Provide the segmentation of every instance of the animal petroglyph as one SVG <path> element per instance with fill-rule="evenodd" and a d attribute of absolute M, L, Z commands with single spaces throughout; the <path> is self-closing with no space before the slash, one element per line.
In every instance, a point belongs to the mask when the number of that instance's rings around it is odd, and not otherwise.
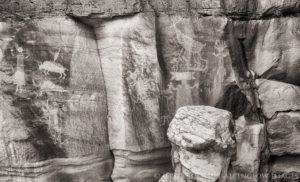
<path fill-rule="evenodd" d="M 42 63 L 44 64 L 39 65 L 39 70 L 41 70 L 44 74 L 48 75 L 49 73 L 49 72 L 61 74 L 60 75 L 59 79 L 65 79 L 66 75 L 66 73 L 64 73 L 68 70 L 61 65 L 57 63 L 54 63 L 49 61 L 45 61 L 45 62 Z"/>
<path fill-rule="evenodd" d="M 68 91 L 64 89 L 64 88 L 60 86 L 55 84 L 52 82 L 48 80 L 41 82 L 43 83 L 38 84 L 33 80 L 32 80 L 35 87 L 39 87 L 40 88 L 40 92 L 39 95 L 43 95 L 43 93 L 48 92 L 68 92 Z"/>

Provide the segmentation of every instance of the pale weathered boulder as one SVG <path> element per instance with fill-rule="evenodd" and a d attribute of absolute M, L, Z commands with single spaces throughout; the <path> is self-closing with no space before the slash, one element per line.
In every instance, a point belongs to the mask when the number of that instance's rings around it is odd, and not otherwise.
<path fill-rule="evenodd" d="M 230 112 L 208 106 L 187 106 L 179 108 L 177 112 L 170 125 L 167 133 L 170 141 L 178 146 L 186 149 L 199 150 L 203 151 L 212 150 L 217 152 L 230 151 L 234 146 L 234 142 L 232 139 L 232 134 L 230 130 L 230 126 L 232 121 L 232 117 Z"/>
<path fill-rule="evenodd" d="M 171 153 L 170 148 L 165 148 L 161 149 L 158 149 L 150 151 L 138 152 L 134 152 L 118 150 L 113 150 L 114 157 L 115 161 L 114 166 L 114 170 L 112 174 L 112 180 L 115 182 L 121 182 L 125 181 L 136 182 L 149 182 L 158 181 L 159 179 L 164 173 L 173 171 L 172 170 L 171 157 Z"/>
<path fill-rule="evenodd" d="M 186 182 L 190 181 L 205 182 L 214 182 L 218 180 L 221 181 L 225 181 L 230 160 L 230 155 L 224 153 L 224 154 L 219 153 L 212 151 L 202 151 L 193 153 L 179 147 L 175 147 L 173 153 L 173 160 L 174 164 L 175 172 L 173 176 L 173 180 L 177 182 Z"/>
<path fill-rule="evenodd" d="M 258 88 L 258 92 L 259 98 L 261 102 L 262 108 L 264 114 L 267 118 L 271 118 L 276 112 L 287 111 L 292 111 L 299 110 L 300 108 L 300 87 L 294 85 L 281 82 L 277 81 L 266 80 L 262 79 L 257 79 L 259 80 L 256 80 Z"/>
<path fill-rule="evenodd" d="M 109 181 L 112 168 L 112 158 L 109 150 L 107 126 L 107 118 L 106 95 L 104 83 L 96 41 L 93 32 L 88 28 L 66 17 L 46 18 L 24 22 L 0 24 L 0 37 L 5 37 L 2 41 L 6 42 L 3 58 L 0 64 L 1 80 L 0 84 L 1 100 L 0 122 L 1 128 L 0 132 L 1 138 L 0 145 L 3 150 L 0 154 L 2 177 L 23 181 L 30 179 L 39 181 L 53 181 L 53 177 L 60 174 L 69 176 L 67 181 L 89 180 L 96 181 Z M 76 177 L 80 173 L 77 171 L 82 171 L 80 178 Z"/>
<path fill-rule="evenodd" d="M 235 144 L 232 138 L 230 127 L 232 120 L 230 112 L 208 106 L 187 106 L 179 108 L 168 129 L 168 135 L 169 139 L 172 143 L 172 157 L 174 169 L 175 171 L 172 179 L 177 182 L 197 181 L 206 182 L 225 181 L 230 160 L 233 153 Z"/>
<path fill-rule="evenodd" d="M 300 148 L 299 144 L 300 140 L 300 112 L 282 112 L 284 113 L 280 113 L 275 117 L 267 122 L 268 138 L 271 155 L 275 155 L 280 156 L 286 154 L 290 154 L 294 155 L 296 154 L 300 154 Z"/>
<path fill-rule="evenodd" d="M 235 160 L 231 162 L 233 169 L 232 175 L 230 179 L 232 181 L 237 181 L 241 180 L 237 174 L 241 174 L 251 176 L 253 177 L 248 179 L 243 179 L 243 181 L 249 181 L 255 182 L 259 180 L 260 159 L 262 150 L 265 143 L 265 129 L 264 124 L 256 123 L 248 124 L 244 116 L 242 116 L 235 121 L 235 129 L 236 151 L 236 155 Z"/>
<path fill-rule="evenodd" d="M 298 50 L 300 46 L 300 35 L 297 30 L 299 29 L 300 25 L 300 17 L 282 18 L 284 17 L 267 20 L 255 20 L 247 22 L 247 33 L 245 36 L 245 46 L 246 52 L 248 56 L 248 62 L 249 68 L 262 78 L 282 81 L 283 82 L 291 83 L 296 85 L 300 85 L 300 53 Z M 279 2 L 277 3 L 288 2 L 286 1 L 281 1 L 273 0 L 274 3 Z M 270 1 L 264 1 L 265 5 L 270 4 Z"/>

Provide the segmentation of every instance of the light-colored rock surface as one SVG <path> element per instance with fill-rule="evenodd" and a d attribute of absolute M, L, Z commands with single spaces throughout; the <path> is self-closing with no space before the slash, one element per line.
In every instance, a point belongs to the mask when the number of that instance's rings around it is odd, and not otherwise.
<path fill-rule="evenodd" d="M 171 156 L 171 152 L 169 148 L 165 148 L 163 149 L 159 149 L 151 151 L 139 152 L 133 152 L 117 150 L 113 151 L 115 161 L 114 166 L 114 170 L 112 174 L 112 180 L 115 182 L 120 182 L 127 181 L 138 182 L 142 181 L 145 182 L 149 182 L 158 181 L 161 176 L 165 173 L 172 171 Z"/>
<path fill-rule="evenodd" d="M 15 168 L 21 171 L 15 177 L 22 176 L 22 171 L 27 169 L 18 169 L 20 165 L 34 165 L 39 162 L 60 159 L 58 167 L 50 162 L 45 164 L 47 169 L 42 175 L 52 175 L 68 173 L 63 171 L 63 165 L 72 168 L 72 164 L 63 163 L 71 158 L 78 166 L 83 168 L 81 180 L 92 180 L 109 181 L 112 168 L 112 160 L 109 149 L 107 126 L 107 118 L 106 95 L 104 83 L 96 41 L 92 32 L 84 26 L 76 23 L 68 18 L 45 18 L 31 21 L 26 23 L 20 22 L 2 26 L 0 37 L 9 37 L 4 39 L 7 43 L 4 52 L 4 57 L 0 63 L 1 80 L 1 98 L 0 129 L 2 152 L 0 157 L 4 178 L 12 176 Z M 95 163 L 91 162 L 85 166 L 80 164 L 86 162 L 83 157 L 96 157 Z M 38 171 L 45 167 L 41 166 L 36 169 L 28 169 L 33 177 L 38 175 Z M 76 168 L 68 181 L 76 181 Z M 13 168 L 12 173 L 4 173 L 9 168 Z M 51 177 L 47 178 L 42 181 L 53 181 Z M 95 168 L 90 167 L 95 164 Z M 87 166 L 91 168 L 85 170 Z"/>
<path fill-rule="evenodd" d="M 267 126 L 269 145 L 271 155 L 275 155 L 280 156 L 286 154 L 290 154 L 294 155 L 296 154 L 300 154 L 300 148 L 299 144 L 300 140 L 300 112 L 283 112 L 285 113 L 280 113 L 273 119 L 267 122 Z"/>
<path fill-rule="evenodd" d="M 202 182 L 209 182 L 222 181 L 220 182 L 226 181 L 227 173 L 228 168 L 230 160 L 230 155 L 218 153 L 211 151 L 201 151 L 193 153 L 186 150 L 182 148 L 174 146 L 173 149 L 173 156 L 174 170 L 175 170 L 174 174 L 168 174 L 167 176 L 163 176 L 160 180 L 167 180 L 177 182 L 187 182 L 191 181 Z"/>
<path fill-rule="evenodd" d="M 294 85 L 281 82 L 261 79 L 257 81 L 259 98 L 261 102 L 264 115 L 268 118 L 271 118 L 276 112 L 287 111 L 296 111 L 300 109 L 300 87 Z"/>
<path fill-rule="evenodd" d="M 255 177 L 259 175 L 260 161 L 261 154 L 265 141 L 265 128 L 263 124 L 248 124 L 243 115 L 237 120 L 235 122 L 235 136 L 237 148 L 236 151 L 236 156 L 235 160 L 231 163 L 233 167 L 233 172 L 236 176 L 235 180 L 237 181 L 241 180 L 237 174 L 242 174 L 246 175 L 253 176 L 253 178 L 243 179 L 243 181 L 249 181 L 255 182 L 259 180 L 259 178 Z M 234 180 L 230 178 L 230 180 Z"/>
<path fill-rule="evenodd" d="M 174 178 L 174 174 L 170 173 L 167 173 L 165 174 L 160 178 L 159 182 L 173 182 L 174 180 L 173 176 Z"/>
<path fill-rule="evenodd" d="M 168 177 L 177 182 L 188 182 L 190 181 L 205 182 L 226 181 L 227 172 L 231 157 L 234 152 L 235 143 L 232 138 L 232 134 L 230 130 L 230 125 L 232 121 L 232 117 L 230 112 L 212 107 L 208 106 L 185 106 L 178 109 L 174 118 L 170 124 L 168 131 L 168 135 L 169 139 L 172 143 L 172 156 L 173 166 L 175 171 L 173 177 Z M 166 176 L 161 180 L 165 180 Z"/>
<path fill-rule="evenodd" d="M 186 149 L 200 150 L 204 151 L 209 150 L 218 151 L 216 152 L 230 151 L 234 146 L 234 142 L 232 139 L 232 135 L 229 128 L 232 121 L 232 117 L 230 112 L 208 106 L 186 106 L 180 108 L 177 112 L 168 129 L 168 136 L 170 141 L 178 146 L 182 147 Z"/>
<path fill-rule="evenodd" d="M 225 180 L 226 172 L 227 174 L 228 166 L 230 161 L 230 157 L 227 156 L 222 154 L 209 151 L 202 152 L 196 153 L 192 153 L 185 150 L 179 150 L 178 152 L 180 164 L 182 168 L 182 172 L 185 177 L 190 180 L 194 180 L 200 182 L 214 182 L 218 180 L 221 182 Z"/>
<path fill-rule="evenodd" d="M 153 13 L 141 14 L 112 21 L 104 22 L 96 28 L 96 32 L 100 56 L 108 95 L 107 94 L 108 103 L 109 119 L 108 123 L 109 131 L 110 145 L 111 149 L 136 151 L 150 150 L 169 146 L 166 135 L 166 131 L 168 123 L 160 114 L 160 107 L 159 92 L 161 81 L 161 72 L 157 58 L 155 34 L 155 18 Z"/>

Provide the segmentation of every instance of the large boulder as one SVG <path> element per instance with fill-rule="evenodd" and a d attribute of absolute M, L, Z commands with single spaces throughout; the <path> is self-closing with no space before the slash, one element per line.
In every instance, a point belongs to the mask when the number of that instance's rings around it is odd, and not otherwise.
<path fill-rule="evenodd" d="M 205 151 L 209 150 L 213 150 L 219 152 L 227 151 L 231 150 L 234 145 L 234 141 L 232 139 L 232 134 L 230 130 L 230 125 L 232 125 L 232 117 L 230 112 L 208 106 L 187 106 L 179 109 L 176 114 L 169 126 L 168 133 L 169 140 L 176 145 L 186 149 Z"/>
<path fill-rule="evenodd" d="M 172 156 L 174 169 L 175 171 L 172 180 L 177 181 L 197 181 L 205 182 L 226 181 L 226 179 L 229 163 L 232 155 L 235 149 L 235 142 L 233 141 L 230 127 L 232 120 L 230 112 L 208 106 L 186 106 L 180 108 L 177 112 L 168 129 L 168 136 L 173 145 L 172 150 Z"/>
<path fill-rule="evenodd" d="M 257 80 L 256 80 L 258 88 L 258 92 L 259 98 L 261 102 L 262 108 L 264 115 L 268 118 L 272 118 L 276 112 L 288 111 L 292 111 L 299 110 L 300 108 L 300 87 L 294 85 L 281 82 L 277 81 L 259 79 Z"/>

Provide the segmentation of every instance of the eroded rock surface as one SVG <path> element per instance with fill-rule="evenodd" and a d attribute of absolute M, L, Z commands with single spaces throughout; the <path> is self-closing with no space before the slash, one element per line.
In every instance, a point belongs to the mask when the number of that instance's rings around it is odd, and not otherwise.
<path fill-rule="evenodd" d="M 38 176 L 40 170 L 42 181 L 52 181 L 55 175 L 66 175 L 71 181 L 82 180 L 96 180 L 105 181 L 109 180 L 112 167 L 112 160 L 109 149 L 107 126 L 107 119 L 106 96 L 103 77 L 96 43 L 92 32 L 68 18 L 44 18 L 46 19 L 11 24 L 7 23 L 1 23 L 1 33 L 2 40 L 7 41 L 5 50 L 3 50 L 4 56 L 1 62 L 1 111 L 0 115 L 2 156 L 1 157 L 1 173 L 5 173 L 3 178 L 8 178 L 24 180 L 29 177 Z M 82 167 L 81 177 L 76 176 Z M 53 173 L 53 168 L 59 169 Z"/>
<path fill-rule="evenodd" d="M 168 136 L 173 145 L 172 150 L 173 165 L 175 171 L 173 177 L 173 181 L 204 181 L 211 182 L 219 180 L 220 181 L 226 181 L 226 179 L 229 163 L 232 155 L 235 149 L 235 143 L 232 138 L 232 134 L 230 130 L 230 126 L 232 119 L 230 112 L 208 106 L 186 106 L 180 108 L 172 121 L 168 130 Z"/>
<path fill-rule="evenodd" d="M 280 113 L 273 119 L 269 121 L 268 120 L 267 126 L 270 151 L 272 155 L 278 155 L 280 156 L 286 154 L 300 154 L 300 149 L 298 144 L 299 142 L 299 135 L 300 113 L 298 112 L 289 112 L 285 113 Z"/>
<path fill-rule="evenodd" d="M 170 124 L 168 131 L 168 136 L 171 142 L 177 145 L 186 149 L 201 150 L 213 150 L 219 152 L 225 151 L 230 149 L 234 144 L 234 142 L 231 137 L 230 124 L 232 124 L 231 115 L 228 111 L 223 110 L 214 108 L 209 106 L 186 106 L 178 109 L 174 118 Z"/>

